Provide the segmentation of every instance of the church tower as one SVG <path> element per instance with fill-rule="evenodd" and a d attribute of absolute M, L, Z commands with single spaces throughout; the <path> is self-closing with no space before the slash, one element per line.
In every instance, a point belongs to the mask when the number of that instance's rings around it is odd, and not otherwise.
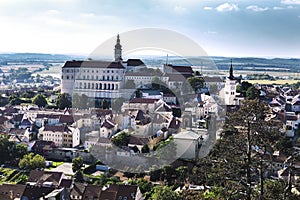
<path fill-rule="evenodd" d="M 225 93 L 225 105 L 234 105 L 236 104 L 235 100 L 236 94 L 236 89 L 237 81 L 233 74 L 233 70 L 232 61 L 231 59 L 231 64 L 229 70 L 229 76 L 226 78 L 224 91 Z"/>
<path fill-rule="evenodd" d="M 117 36 L 117 41 L 115 46 L 114 53 L 115 61 L 122 61 L 122 47 L 120 43 L 119 33 Z"/>

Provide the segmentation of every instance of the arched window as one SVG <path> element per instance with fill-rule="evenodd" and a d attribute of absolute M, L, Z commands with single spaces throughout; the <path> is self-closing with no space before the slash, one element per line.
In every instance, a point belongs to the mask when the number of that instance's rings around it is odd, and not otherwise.
<path fill-rule="evenodd" d="M 86 83 L 84 83 L 84 89 L 86 89 Z"/>
<path fill-rule="evenodd" d="M 90 89 L 90 83 L 88 83 L 88 89 Z"/>
<path fill-rule="evenodd" d="M 96 89 L 98 89 L 98 83 L 96 83 Z"/>
<path fill-rule="evenodd" d="M 112 84 L 112 86 L 111 90 L 114 90 L 114 84 Z"/>
<path fill-rule="evenodd" d="M 94 89 L 94 83 L 92 83 L 92 89 Z"/>
<path fill-rule="evenodd" d="M 107 80 L 109 80 L 109 76 L 107 76 Z"/>
<path fill-rule="evenodd" d="M 110 90 L 110 84 L 108 84 L 108 90 Z"/>
<path fill-rule="evenodd" d="M 82 83 L 80 81 L 79 86 L 79 88 L 82 89 Z"/>
<path fill-rule="evenodd" d="M 104 90 L 106 90 L 106 83 L 104 83 Z"/>
<path fill-rule="evenodd" d="M 116 90 L 118 90 L 118 84 L 116 84 Z"/>
<path fill-rule="evenodd" d="M 102 90 L 102 84 L 100 83 L 99 89 Z"/>

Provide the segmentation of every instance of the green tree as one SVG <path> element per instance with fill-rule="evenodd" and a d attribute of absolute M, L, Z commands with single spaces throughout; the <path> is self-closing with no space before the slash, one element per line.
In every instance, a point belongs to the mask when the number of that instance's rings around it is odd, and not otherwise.
<path fill-rule="evenodd" d="M 259 98 L 260 95 L 260 91 L 253 86 L 252 86 L 248 88 L 246 92 L 246 97 L 251 100 L 258 98 Z"/>
<path fill-rule="evenodd" d="M 113 138 L 112 139 L 112 143 L 117 146 L 119 147 L 122 146 L 128 146 L 129 141 L 130 137 L 130 136 L 127 132 L 121 131 L 123 132 L 118 133 L 118 135 Z"/>
<path fill-rule="evenodd" d="M 72 159 L 72 168 L 73 172 L 78 172 L 83 166 L 83 159 L 82 157 L 79 157 Z"/>
<path fill-rule="evenodd" d="M 19 158 L 23 158 L 24 155 L 27 154 L 28 150 L 27 146 L 23 144 L 17 144 L 16 147 L 15 153 L 15 157 Z"/>
<path fill-rule="evenodd" d="M 69 94 L 65 93 L 61 94 L 59 94 L 56 100 L 56 104 L 59 109 L 71 108 L 72 106 L 72 102 L 69 100 L 71 99 Z"/>
<path fill-rule="evenodd" d="M 196 93 L 197 92 L 202 88 L 203 88 L 204 82 L 203 78 L 197 77 L 191 77 L 187 79 L 187 81 L 193 89 Z"/>
<path fill-rule="evenodd" d="M 176 174 L 178 178 L 180 183 L 184 183 L 186 179 L 188 176 L 188 167 L 186 166 L 181 166 L 177 168 L 176 169 Z"/>
<path fill-rule="evenodd" d="M 37 94 L 33 99 L 32 102 L 38 106 L 41 107 L 45 107 L 47 104 L 46 98 L 41 94 Z"/>
<path fill-rule="evenodd" d="M 180 199 L 180 196 L 175 192 L 170 188 L 172 187 L 164 186 L 156 186 L 154 189 L 154 191 L 152 195 L 151 196 L 151 200 L 176 200 Z"/>
<path fill-rule="evenodd" d="M 44 168 L 46 163 L 45 162 L 45 158 L 42 156 L 38 154 L 34 155 L 34 153 L 30 153 L 25 155 L 24 155 L 22 159 L 20 160 L 19 165 L 19 166 L 21 169 L 32 170 L 39 168 Z"/>
<path fill-rule="evenodd" d="M 12 94 L 9 98 L 9 104 L 12 105 L 20 105 L 22 102 L 20 98 L 15 94 Z"/>
<path fill-rule="evenodd" d="M 150 151 L 149 147 L 146 143 L 142 148 L 142 150 L 141 148 L 142 153 L 149 153 Z"/>

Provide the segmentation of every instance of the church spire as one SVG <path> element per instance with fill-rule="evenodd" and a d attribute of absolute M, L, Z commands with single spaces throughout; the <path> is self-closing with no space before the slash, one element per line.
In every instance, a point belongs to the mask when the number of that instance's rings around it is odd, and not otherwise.
<path fill-rule="evenodd" d="M 122 47 L 120 43 L 120 38 L 118 33 L 117 38 L 116 44 L 115 46 L 114 53 L 115 61 L 122 61 Z"/>
<path fill-rule="evenodd" d="M 229 71 L 229 77 L 228 77 L 230 80 L 234 80 L 233 69 L 232 63 L 232 59 L 231 58 L 231 63 Z"/>

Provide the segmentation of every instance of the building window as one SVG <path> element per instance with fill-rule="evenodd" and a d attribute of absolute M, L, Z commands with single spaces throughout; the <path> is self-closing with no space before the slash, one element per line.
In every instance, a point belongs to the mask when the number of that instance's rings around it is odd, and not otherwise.
<path fill-rule="evenodd" d="M 69 79 L 69 76 L 67 76 L 66 79 Z"/>
<path fill-rule="evenodd" d="M 107 80 L 109 80 L 109 76 L 107 76 Z"/>
<path fill-rule="evenodd" d="M 101 91 L 102 87 L 102 84 L 100 83 L 99 88 Z"/>
<path fill-rule="evenodd" d="M 112 88 L 110 89 L 114 90 L 114 84 L 112 84 Z"/>

